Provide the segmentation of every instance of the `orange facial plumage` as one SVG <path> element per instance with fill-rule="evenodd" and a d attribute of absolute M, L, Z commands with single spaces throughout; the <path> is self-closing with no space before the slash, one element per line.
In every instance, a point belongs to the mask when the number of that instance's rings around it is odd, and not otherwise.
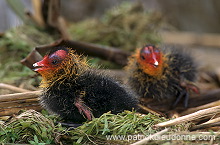
<path fill-rule="evenodd" d="M 146 45 L 146 46 L 141 49 L 141 50 L 139 49 L 137 50 L 136 55 L 137 62 L 139 63 L 141 69 L 147 74 L 151 76 L 157 77 L 161 76 L 162 70 L 164 66 L 164 63 L 165 59 L 160 51 L 160 50 L 155 47 L 151 45 Z"/>
<path fill-rule="evenodd" d="M 190 90 L 197 92 L 198 88 L 192 83 L 196 80 L 197 68 L 193 58 L 191 55 L 185 52 L 180 49 L 174 48 L 165 48 L 161 49 L 156 47 L 153 45 L 144 45 L 141 49 L 137 49 L 136 53 L 129 58 L 128 64 L 126 67 L 127 78 L 125 79 L 125 83 L 129 84 L 140 97 L 141 98 L 154 98 L 159 100 L 162 99 L 170 99 L 172 102 L 172 99 L 177 98 L 173 105 L 177 105 L 182 98 L 184 98 L 184 106 L 187 106 L 188 101 L 189 91 Z"/>

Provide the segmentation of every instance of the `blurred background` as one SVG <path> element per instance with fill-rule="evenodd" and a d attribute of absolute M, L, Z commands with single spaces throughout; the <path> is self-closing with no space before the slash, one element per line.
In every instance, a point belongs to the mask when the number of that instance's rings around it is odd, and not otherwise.
<path fill-rule="evenodd" d="M 37 46 L 51 43 L 60 38 L 65 38 L 67 39 L 104 45 L 117 48 L 132 52 L 135 48 L 140 47 L 144 44 L 149 43 L 163 46 L 174 47 L 182 47 L 187 49 L 192 52 L 199 65 L 201 71 L 220 72 L 220 62 L 218 58 L 220 53 L 220 1 L 216 0 L 187 0 L 183 1 L 169 0 L 110 0 L 73 0 L 57 1 L 51 2 L 51 0 L 0 0 L 0 82 L 15 82 L 26 77 L 34 74 L 31 70 L 20 63 L 20 60 L 24 58 Z M 119 66 L 95 57 L 91 63 L 100 64 L 105 68 L 114 69 L 120 69 L 124 66 Z"/>
<path fill-rule="evenodd" d="M 220 2 L 217 0 L 209 0 L 211 1 L 203 0 L 197 0 L 189 1 L 191 0 L 181 1 L 169 0 L 165 1 L 161 0 L 114 0 L 110 1 L 106 0 L 66 0 L 61 2 L 61 13 L 65 18 L 66 20 L 76 22 L 91 17 L 101 17 L 106 10 L 118 5 L 124 2 L 130 2 L 134 3 L 139 2 L 143 5 L 146 11 L 157 11 L 161 13 L 168 23 L 172 24 L 176 29 L 183 31 L 188 31 L 210 33 L 220 33 L 219 23 L 220 25 Z M 22 20 L 18 17 L 16 13 L 11 9 L 11 5 L 8 5 L 7 0 L 2 0 L 0 3 L 0 16 L 1 20 L 0 27 L 0 31 L 3 32 L 8 29 L 23 24 Z M 22 13 L 26 10 L 33 11 L 32 2 L 31 0 L 15 0 L 18 2 L 11 2 L 14 3 L 21 3 L 26 9 L 20 9 Z M 17 8 L 20 5 L 16 5 Z"/>

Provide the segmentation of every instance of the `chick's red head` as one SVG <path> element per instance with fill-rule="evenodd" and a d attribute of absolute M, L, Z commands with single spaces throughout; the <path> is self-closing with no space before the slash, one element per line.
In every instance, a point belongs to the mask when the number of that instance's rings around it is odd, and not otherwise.
<path fill-rule="evenodd" d="M 162 73 L 163 63 L 163 56 L 161 51 L 153 45 L 147 45 L 142 48 L 142 49 L 138 51 L 137 56 L 137 61 L 139 64 L 141 69 L 147 74 L 153 76 L 157 76 L 161 74 Z"/>
<path fill-rule="evenodd" d="M 68 53 L 68 50 L 64 49 L 57 49 L 59 50 L 52 51 L 48 54 L 44 56 L 43 60 L 40 61 L 33 64 L 34 68 L 35 67 L 34 71 L 36 71 L 40 73 L 41 75 L 49 73 L 53 73 L 55 70 L 59 69 L 60 66 L 63 60 L 67 57 Z"/>

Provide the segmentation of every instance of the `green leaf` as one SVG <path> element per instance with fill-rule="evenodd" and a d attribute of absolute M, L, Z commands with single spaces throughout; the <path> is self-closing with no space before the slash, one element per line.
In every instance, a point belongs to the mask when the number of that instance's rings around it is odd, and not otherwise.
<path fill-rule="evenodd" d="M 83 136 L 81 136 L 77 141 L 77 143 L 81 143 L 82 139 L 83 141 Z"/>
<path fill-rule="evenodd" d="M 39 141 L 37 136 L 35 135 L 34 134 L 34 139 L 35 143 L 39 143 L 37 142 Z"/>

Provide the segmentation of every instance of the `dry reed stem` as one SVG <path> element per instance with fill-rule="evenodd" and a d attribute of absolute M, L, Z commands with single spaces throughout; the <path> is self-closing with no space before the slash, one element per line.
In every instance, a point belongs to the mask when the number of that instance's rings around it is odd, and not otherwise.
<path fill-rule="evenodd" d="M 178 124 L 183 123 L 194 120 L 204 117 L 213 115 L 219 113 L 220 113 L 220 105 L 218 106 L 217 106 L 210 108 L 201 110 L 194 113 L 183 116 L 172 120 L 170 120 L 166 122 L 160 123 L 155 125 L 155 127 L 166 127 Z"/>
<path fill-rule="evenodd" d="M 32 92 L 17 93 L 14 94 L 0 95 L 0 102 L 4 102 L 11 101 L 20 100 L 34 98 L 40 97 L 39 96 L 41 93 L 41 91 L 30 91 Z"/>
<path fill-rule="evenodd" d="M 25 92 L 29 92 L 31 90 L 28 90 L 20 88 L 10 85 L 2 83 L 0 83 L 0 89 L 6 89 L 16 92 L 21 93 Z"/>

